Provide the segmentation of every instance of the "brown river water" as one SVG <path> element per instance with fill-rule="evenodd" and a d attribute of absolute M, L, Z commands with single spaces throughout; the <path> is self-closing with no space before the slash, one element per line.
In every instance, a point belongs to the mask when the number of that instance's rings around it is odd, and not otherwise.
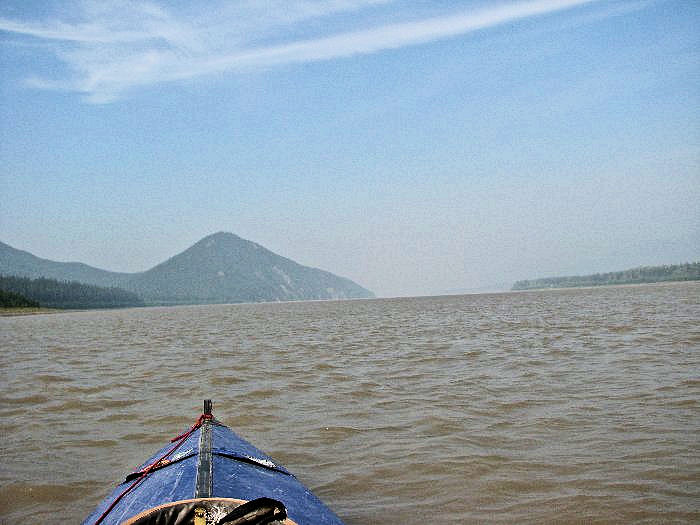
<path fill-rule="evenodd" d="M 79 523 L 124 475 L 172 437 L 189 427 L 200 413 L 202 398 L 213 398 L 215 416 L 291 470 L 348 524 L 423 523 L 700 523 L 700 282 L 535 292 L 357 301 L 202 306 L 77 312 L 0 319 L 0 399 L 2 458 L 0 469 L 0 523 Z"/>

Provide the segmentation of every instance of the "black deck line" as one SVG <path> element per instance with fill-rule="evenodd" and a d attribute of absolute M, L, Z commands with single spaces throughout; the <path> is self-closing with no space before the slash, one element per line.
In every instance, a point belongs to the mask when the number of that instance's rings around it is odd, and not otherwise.
<path fill-rule="evenodd" d="M 207 498 L 212 496 L 212 437 L 211 424 L 209 420 L 204 420 L 200 428 L 199 453 L 198 457 L 197 476 L 195 494 L 195 498 Z"/>
<path fill-rule="evenodd" d="M 264 464 L 257 461 L 251 458 L 243 456 L 218 451 L 213 453 L 222 457 L 253 465 L 269 470 L 277 472 L 293 477 L 296 477 L 289 472 L 281 468 L 274 466 Z"/>

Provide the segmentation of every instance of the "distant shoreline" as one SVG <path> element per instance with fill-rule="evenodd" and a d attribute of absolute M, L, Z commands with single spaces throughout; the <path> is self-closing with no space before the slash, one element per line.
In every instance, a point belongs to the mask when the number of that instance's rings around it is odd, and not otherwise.
<path fill-rule="evenodd" d="M 591 287 L 639 284 L 650 284 L 662 282 L 683 282 L 700 280 L 700 262 L 695 262 L 676 265 L 670 265 L 647 267 L 640 267 L 621 271 L 579 276 L 551 277 L 517 281 L 510 290 L 514 291 L 535 290 Z"/>
<path fill-rule="evenodd" d="M 593 285 L 567 286 L 540 288 L 516 289 L 512 289 L 504 293 L 515 293 L 515 294 L 531 292 L 538 292 L 584 290 L 588 290 L 614 288 L 643 287 L 648 287 L 670 285 L 678 285 L 700 283 L 700 280 L 684 280 L 672 281 L 669 280 L 665 281 L 646 282 L 632 283 L 625 283 L 611 284 Z"/>
<path fill-rule="evenodd" d="M 486 295 L 501 295 L 518 294 L 534 292 L 548 292 L 618 288 L 666 286 L 672 285 L 679 286 L 686 284 L 700 284 L 700 280 L 692 280 L 664 281 L 650 282 L 571 286 L 524 289 L 520 290 L 507 290 L 484 292 L 464 293 L 387 297 L 377 297 L 369 299 L 336 299 L 288 301 L 272 301 L 229 303 L 189 303 L 161 305 L 150 305 L 135 307 L 103 308 L 97 309 L 68 309 L 24 307 L 0 307 L 0 317 L 17 317 L 47 314 L 74 313 L 93 311 L 105 311 L 139 309 L 159 309 L 218 306 L 292 305 L 306 303 L 324 303 L 354 301 L 389 301 L 405 299 L 425 299 L 445 297 L 457 297 L 465 295 L 481 296 Z"/>
<path fill-rule="evenodd" d="M 552 286 L 532 288 L 513 288 L 502 293 L 515 293 L 541 291 L 574 290 L 578 289 L 582 290 L 604 288 L 617 288 L 641 286 L 666 285 L 690 283 L 700 283 L 700 279 L 684 279 L 682 280 L 669 280 L 659 281 L 637 282 L 618 283 L 596 284 L 568 285 Z"/>
<path fill-rule="evenodd" d="M 63 313 L 77 310 L 65 310 L 52 308 L 36 307 L 0 307 L 0 317 L 8 317 L 23 316 L 44 314 Z"/>

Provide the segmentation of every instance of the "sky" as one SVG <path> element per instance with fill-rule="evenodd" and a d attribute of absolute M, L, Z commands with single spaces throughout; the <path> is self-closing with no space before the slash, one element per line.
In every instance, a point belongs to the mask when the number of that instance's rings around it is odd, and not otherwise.
<path fill-rule="evenodd" d="M 664 0 L 533 0 L 511 1 L 289 0 L 187 1 L 3 0 L 0 13 L 0 241 L 47 259 L 82 262 L 108 270 L 134 272 L 148 269 L 216 231 L 230 231 L 296 261 L 350 278 L 383 297 L 505 290 L 518 279 L 612 271 L 638 266 L 700 260 L 700 2 Z"/>

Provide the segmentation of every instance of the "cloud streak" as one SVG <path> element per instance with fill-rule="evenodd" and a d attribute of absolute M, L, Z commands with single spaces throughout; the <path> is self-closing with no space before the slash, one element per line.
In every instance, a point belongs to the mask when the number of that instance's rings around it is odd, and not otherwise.
<path fill-rule="evenodd" d="M 205 13 L 175 15 L 159 5 L 145 2 L 127 2 L 106 8 L 89 2 L 82 3 L 81 23 L 70 23 L 59 20 L 32 23 L 0 18 L 0 30 L 41 39 L 68 68 L 69 77 L 61 80 L 38 77 L 27 79 L 31 86 L 47 89 L 59 89 L 84 93 L 90 102 L 103 103 L 117 99 L 133 88 L 218 73 L 295 63 L 329 60 L 424 44 L 538 16 L 551 14 L 594 3 L 600 0 L 538 0 L 522 1 L 414 21 L 386 24 L 364 29 L 340 31 L 329 35 L 266 45 L 255 42 L 289 33 L 310 19 L 327 19 L 341 13 L 374 8 L 379 0 L 333 1 L 317 3 L 290 1 L 284 2 L 284 9 L 270 12 L 285 13 L 277 17 L 263 16 L 253 4 L 232 7 L 224 5 L 215 19 Z"/>

